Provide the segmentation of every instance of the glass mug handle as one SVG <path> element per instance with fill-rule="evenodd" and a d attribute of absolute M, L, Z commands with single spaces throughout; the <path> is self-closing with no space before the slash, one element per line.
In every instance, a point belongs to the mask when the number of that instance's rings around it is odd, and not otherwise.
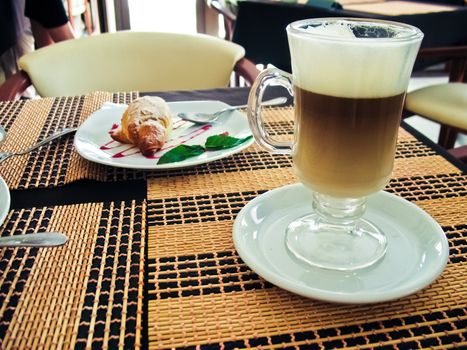
<path fill-rule="evenodd" d="M 273 83 L 283 87 L 288 90 L 289 94 L 293 97 L 293 88 L 292 75 L 277 68 L 268 68 L 260 73 L 251 88 L 248 101 L 248 118 L 250 127 L 257 143 L 266 150 L 274 154 L 285 154 L 290 155 L 292 152 L 293 141 L 277 141 L 272 138 L 264 127 L 264 123 L 262 117 L 262 104 L 263 96 L 267 88 Z"/>

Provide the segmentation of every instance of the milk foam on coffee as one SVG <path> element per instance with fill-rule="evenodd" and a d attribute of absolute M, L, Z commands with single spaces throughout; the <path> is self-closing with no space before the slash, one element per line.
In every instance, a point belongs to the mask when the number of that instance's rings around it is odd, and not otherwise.
<path fill-rule="evenodd" d="M 295 103 L 295 140 L 292 154 L 296 173 L 300 181 L 315 191 L 335 197 L 355 198 L 369 195 L 382 189 L 389 181 L 393 166 L 399 124 L 407 84 L 421 39 L 420 32 L 412 27 L 392 27 L 387 23 L 365 23 L 340 19 L 326 21 L 321 18 L 321 25 L 315 21 L 298 22 L 298 29 L 288 29 L 292 61 Z"/>
<path fill-rule="evenodd" d="M 407 27 L 391 27 L 385 24 L 380 24 L 346 21 L 345 19 L 325 22 L 320 25 L 288 28 L 289 44 L 291 53 L 294 84 L 303 89 L 321 94 L 342 97 L 363 97 L 365 98 L 393 96 L 405 92 L 419 45 L 407 45 L 407 40 L 419 33 L 415 28 Z M 383 37 L 396 38 L 398 40 L 387 40 Z M 379 50 L 374 50 L 376 45 Z"/>

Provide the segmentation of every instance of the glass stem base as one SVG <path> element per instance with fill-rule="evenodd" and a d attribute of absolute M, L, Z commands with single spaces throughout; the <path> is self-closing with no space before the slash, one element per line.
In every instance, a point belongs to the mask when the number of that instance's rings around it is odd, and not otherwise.
<path fill-rule="evenodd" d="M 368 221 L 361 218 L 365 210 L 366 198 L 351 199 L 345 198 L 335 198 L 315 193 L 313 200 L 314 212 L 295 220 L 288 226 L 286 234 L 286 245 L 288 249 L 295 257 L 312 266 L 329 269 L 346 271 L 363 268 L 373 265 L 384 256 L 387 246 L 386 236 L 378 228 Z"/>

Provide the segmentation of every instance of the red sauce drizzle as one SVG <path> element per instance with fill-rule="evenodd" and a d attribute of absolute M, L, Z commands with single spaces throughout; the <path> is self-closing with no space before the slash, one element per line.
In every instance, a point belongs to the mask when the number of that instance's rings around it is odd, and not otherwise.
<path fill-rule="evenodd" d="M 120 147 L 122 144 L 114 140 L 112 140 L 102 146 L 100 146 L 100 149 L 103 150 L 109 150 L 115 148 Z M 115 145 L 112 145 L 113 144 Z"/>
<path fill-rule="evenodd" d="M 136 148 L 138 147 L 132 146 L 124 150 L 113 155 L 112 158 L 121 158 L 129 156 L 140 153 L 139 149 Z M 131 150 L 134 149 L 134 151 L 130 153 L 125 153 Z"/>
<path fill-rule="evenodd" d="M 172 149 L 181 144 L 183 144 L 187 142 L 192 139 L 193 139 L 207 131 L 213 126 L 209 124 L 207 124 L 190 132 L 187 134 L 179 136 L 177 139 L 172 139 L 168 141 L 171 142 L 175 142 L 172 144 L 162 148 L 156 153 L 150 156 L 145 156 L 146 158 L 151 159 L 157 159 L 161 157 L 163 155 L 159 153 L 162 152 Z"/>
<path fill-rule="evenodd" d="M 211 124 L 207 124 L 192 130 L 188 133 L 180 136 L 178 138 L 169 140 L 168 144 L 153 155 L 145 156 L 146 158 L 151 159 L 157 159 L 162 156 L 161 152 L 164 152 L 197 137 L 210 129 L 212 126 Z M 132 146 L 112 155 L 112 158 L 122 158 L 140 153 L 139 149 L 135 146 Z M 99 147 L 100 149 L 105 151 L 117 148 L 122 146 L 125 144 L 112 140 Z M 110 135 L 113 130 L 117 128 L 119 124 L 114 124 L 109 132 Z M 176 129 L 187 122 L 183 121 L 179 126 L 177 123 Z M 130 150 L 134 150 L 133 152 L 129 152 Z"/>

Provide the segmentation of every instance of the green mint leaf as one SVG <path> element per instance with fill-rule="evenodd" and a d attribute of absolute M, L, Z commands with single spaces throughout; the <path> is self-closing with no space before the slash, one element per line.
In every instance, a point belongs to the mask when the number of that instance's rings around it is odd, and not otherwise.
<path fill-rule="evenodd" d="M 197 156 L 205 152 L 205 148 L 199 145 L 186 145 L 182 144 L 164 153 L 158 161 L 157 164 L 164 164 L 182 161 L 189 158 Z"/>
<path fill-rule="evenodd" d="M 208 150 L 218 150 L 232 148 L 241 144 L 251 139 L 253 136 L 251 135 L 244 138 L 237 138 L 223 134 L 215 135 L 208 137 L 205 144 L 205 148 Z"/>

